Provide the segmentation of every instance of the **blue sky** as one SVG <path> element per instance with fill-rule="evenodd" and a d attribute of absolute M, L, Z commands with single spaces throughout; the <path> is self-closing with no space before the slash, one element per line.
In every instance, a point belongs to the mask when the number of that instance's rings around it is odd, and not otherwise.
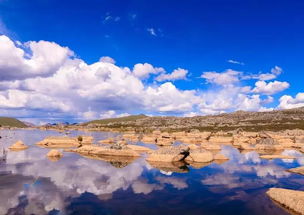
<path fill-rule="evenodd" d="M 53 42 L 74 52 L 66 58 L 80 59 L 88 65 L 98 62 L 101 56 L 110 56 L 119 68 L 128 67 L 132 73 L 134 65 L 147 63 L 155 68 L 161 67 L 164 71 L 152 72 L 146 79 L 139 78 L 145 90 L 149 87 L 156 89 L 169 82 L 182 94 L 186 90 L 195 90 L 195 97 L 191 107 L 178 109 L 153 105 L 153 99 L 139 109 L 133 100 L 129 103 L 130 109 L 119 105 L 124 102 L 122 97 L 109 101 L 107 99 L 101 102 L 106 108 L 95 108 L 102 99 L 86 101 L 88 109 L 82 108 L 73 112 L 61 110 L 27 106 L 2 105 L 3 113 L 26 118 L 31 120 L 31 114 L 38 112 L 41 118 L 53 120 L 79 120 L 82 113 L 91 111 L 94 117 L 102 117 L 104 113 L 109 112 L 114 116 L 121 114 L 145 113 L 156 115 L 188 115 L 227 112 L 241 109 L 259 111 L 271 108 L 275 109 L 297 107 L 303 105 L 303 81 L 301 76 L 304 65 L 303 57 L 304 43 L 304 2 L 300 0 L 285 1 L 255 0 L 161 0 L 148 1 L 142 0 L 116 0 L 112 1 L 100 0 L 74 0 L 73 2 L 65 0 L 0 0 L 0 32 L 16 44 L 18 40 L 22 44 L 20 48 L 31 57 L 33 50 L 25 45 L 28 41 L 41 41 Z M 7 81 L 2 85 L 3 104 L 12 102 L 13 98 L 8 96 L 8 90 L 16 90 L 28 93 L 33 90 L 26 87 L 29 77 L 17 78 L 18 74 L 14 75 L 14 81 L 8 74 L 7 66 L 3 63 L 0 76 Z M 251 99 L 255 94 L 260 96 L 259 105 L 251 106 L 245 105 L 231 106 L 216 102 L 210 107 L 212 95 L 222 95 L 218 92 L 229 92 L 234 91 L 235 96 L 244 95 Z M 155 81 L 161 73 L 169 74 L 178 68 L 186 70 L 186 75 L 175 78 L 166 76 L 167 80 Z M 230 69 L 239 73 L 228 72 L 228 79 L 235 76 L 238 80 L 226 83 L 215 81 L 213 74 L 225 75 Z M 276 65 L 279 70 L 275 78 L 265 80 L 256 77 L 260 74 L 269 74 Z M 54 71 L 42 75 L 47 79 L 53 76 L 64 66 L 62 61 L 62 65 L 56 65 Z M 258 81 L 266 83 L 258 89 L 254 90 Z M 31 75 L 30 79 L 41 78 L 41 74 Z M 243 92 L 241 87 L 251 87 L 251 91 Z M 226 95 L 219 99 L 224 101 L 230 96 Z M 215 108 L 219 103 L 223 104 L 223 108 Z M 36 89 L 37 93 L 43 94 L 42 90 Z M 214 72 L 207 77 L 205 72 Z M 279 101 L 285 94 L 284 101 Z M 49 55 L 54 52 L 50 48 Z M 276 81 L 276 85 L 269 84 Z"/>

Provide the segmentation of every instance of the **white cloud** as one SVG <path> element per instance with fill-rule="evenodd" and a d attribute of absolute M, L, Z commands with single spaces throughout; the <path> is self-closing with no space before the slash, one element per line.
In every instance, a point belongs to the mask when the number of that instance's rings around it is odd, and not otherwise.
<path fill-rule="evenodd" d="M 206 79 L 206 82 L 209 83 L 213 84 L 222 85 L 222 86 L 234 84 L 240 81 L 239 78 L 242 74 L 241 72 L 230 69 L 229 69 L 224 72 L 220 73 L 212 71 L 213 72 L 204 72 L 200 77 Z"/>
<path fill-rule="evenodd" d="M 116 63 L 114 59 L 108 56 L 104 56 L 100 58 L 99 61 L 101 62 L 115 64 Z"/>
<path fill-rule="evenodd" d="M 265 100 L 260 94 L 271 95 L 284 89 L 289 83 L 276 81 L 268 83 L 262 81 L 258 82 L 253 90 L 251 86 L 244 85 L 245 74 L 241 72 L 229 69 L 221 73 L 215 72 L 204 72 L 201 77 L 211 84 L 206 90 L 192 87 L 192 90 L 182 90 L 170 82 L 158 83 L 152 81 L 172 81 L 186 78 L 189 71 L 179 68 L 170 73 L 166 73 L 165 69 L 161 67 L 155 67 L 148 63 L 139 63 L 134 65 L 133 69 L 117 66 L 112 58 L 105 56 L 93 64 L 89 64 L 73 56 L 70 50 L 55 43 L 44 41 L 22 43 L 10 40 L 7 36 L 1 36 L 0 57 L 0 108 L 2 115 L 21 117 L 29 119 L 35 117 L 41 121 L 59 121 L 70 119 L 77 121 L 125 116 L 134 111 L 149 114 L 175 114 L 191 116 L 195 115 L 224 113 L 236 110 L 268 111 L 263 105 L 273 102 L 273 98 L 269 96 Z M 295 106 L 299 99 L 295 99 L 288 97 L 282 97 L 281 106 Z M 280 74 L 280 69 L 275 67 L 272 74 Z"/>
<path fill-rule="evenodd" d="M 270 73 L 261 73 L 256 75 L 252 75 L 250 78 L 257 79 L 263 81 L 273 80 L 274 79 L 278 77 L 283 71 L 281 67 L 277 66 L 273 67 L 275 68 L 272 68 Z"/>
<path fill-rule="evenodd" d="M 290 83 L 286 82 L 275 81 L 267 83 L 264 81 L 259 81 L 255 83 L 255 87 L 256 86 L 252 91 L 252 92 L 257 93 L 268 95 L 272 95 L 282 91 L 288 88 L 289 88 L 289 84 Z"/>
<path fill-rule="evenodd" d="M 15 43 L 3 34 L 0 38 L 0 80 L 18 80 L 27 78 L 31 77 L 44 76 L 48 76 L 54 74 L 71 55 L 72 57 L 72 52 L 68 48 L 59 46 L 58 44 L 52 42 L 42 41 L 37 42 L 31 41 L 24 44 L 31 52 L 31 54 L 26 53 L 22 48 L 16 47 Z"/>
<path fill-rule="evenodd" d="M 242 65 L 246 65 L 242 62 L 238 61 L 230 59 L 230 60 L 227 61 L 228 63 Z"/>
<path fill-rule="evenodd" d="M 293 98 L 292 96 L 286 95 L 283 96 L 279 99 L 280 103 L 278 107 L 281 109 L 287 109 L 303 107 L 304 105 L 304 93 L 299 93 Z"/>
<path fill-rule="evenodd" d="M 174 81 L 175 80 L 182 80 L 186 79 L 186 78 L 188 71 L 188 70 L 183 69 L 179 68 L 177 69 L 175 69 L 172 73 L 168 74 L 166 73 L 160 74 L 157 78 L 156 76 L 156 80 L 160 82 L 168 80 Z"/>
<path fill-rule="evenodd" d="M 134 66 L 133 71 L 134 76 L 139 77 L 137 78 L 143 79 L 148 78 L 150 74 L 158 74 L 164 72 L 165 72 L 164 68 L 160 67 L 154 67 L 150 64 L 146 63 L 143 64 L 139 63 Z"/>

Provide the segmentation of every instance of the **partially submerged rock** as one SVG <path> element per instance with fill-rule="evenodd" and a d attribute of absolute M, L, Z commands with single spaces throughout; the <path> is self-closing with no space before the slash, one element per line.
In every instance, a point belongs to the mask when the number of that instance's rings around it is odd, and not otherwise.
<path fill-rule="evenodd" d="M 290 172 L 299 174 L 304 175 L 304 166 L 300 166 L 302 167 L 292 168 L 288 170 Z"/>
<path fill-rule="evenodd" d="M 100 146 L 86 145 L 79 148 L 70 150 L 70 151 L 86 155 L 98 155 L 109 156 L 134 157 L 139 157 L 140 155 L 135 151 L 131 149 L 126 146 L 120 149 L 111 148 L 111 146 Z"/>
<path fill-rule="evenodd" d="M 54 162 L 55 162 L 61 159 L 63 155 L 62 153 L 55 149 L 51 149 L 53 150 L 50 150 L 47 154 L 48 159 Z"/>
<path fill-rule="evenodd" d="M 55 149 L 53 149 L 51 150 L 47 153 L 48 158 L 49 157 L 62 157 L 63 155 L 61 152 Z"/>
<path fill-rule="evenodd" d="M 287 155 L 277 154 L 274 154 L 270 155 L 260 155 L 260 158 L 265 159 L 295 159 L 295 157 Z"/>
<path fill-rule="evenodd" d="M 202 148 L 194 150 L 191 150 L 189 156 L 186 157 L 185 161 L 189 163 L 196 162 L 201 163 L 205 163 L 210 162 L 214 160 L 214 157 L 212 153 Z"/>
<path fill-rule="evenodd" d="M 304 215 L 304 191 L 299 191 L 287 189 L 277 188 L 270 188 L 266 193 L 269 197 L 280 204 L 286 208 L 287 208 L 302 215 Z"/>
<path fill-rule="evenodd" d="M 24 144 L 20 139 L 19 141 L 18 141 L 14 144 L 9 147 L 9 149 L 13 151 L 24 150 L 28 148 L 28 146 Z"/>
<path fill-rule="evenodd" d="M 176 147 L 171 146 L 167 147 L 163 147 L 157 150 L 152 151 L 148 153 L 147 161 L 158 162 L 175 162 L 184 160 L 189 154 L 189 147 L 185 146 L 178 146 Z"/>
<path fill-rule="evenodd" d="M 55 137 L 48 137 L 41 141 L 35 144 L 39 145 L 38 146 L 50 148 L 65 148 L 78 147 L 80 144 L 77 138 L 72 137 L 62 136 L 57 137 L 53 136 Z"/>

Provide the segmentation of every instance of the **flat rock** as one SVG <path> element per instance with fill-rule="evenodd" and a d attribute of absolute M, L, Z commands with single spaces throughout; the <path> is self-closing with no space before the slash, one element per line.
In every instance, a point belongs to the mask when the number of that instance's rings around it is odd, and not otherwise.
<path fill-rule="evenodd" d="M 53 149 L 51 150 L 47 153 L 48 158 L 49 157 L 62 157 L 63 155 L 61 152 L 55 149 Z"/>
<path fill-rule="evenodd" d="M 37 143 L 35 143 L 39 146 L 49 148 L 66 148 L 77 147 L 79 146 L 79 142 L 78 142 L 77 138 L 64 136 L 58 136 L 60 137 L 51 136 L 53 137 L 48 137 L 41 141 Z"/>
<path fill-rule="evenodd" d="M 121 149 L 114 149 L 110 147 L 106 147 L 89 145 L 86 145 L 79 148 L 70 150 L 70 151 L 82 154 L 89 155 L 97 155 L 110 156 L 135 157 L 139 157 L 140 155 L 135 151 L 127 147 L 127 146 Z"/>
<path fill-rule="evenodd" d="M 269 197 L 280 204 L 284 207 L 302 215 L 304 215 L 304 191 L 299 191 L 287 189 L 277 188 L 270 188 L 266 193 Z"/>

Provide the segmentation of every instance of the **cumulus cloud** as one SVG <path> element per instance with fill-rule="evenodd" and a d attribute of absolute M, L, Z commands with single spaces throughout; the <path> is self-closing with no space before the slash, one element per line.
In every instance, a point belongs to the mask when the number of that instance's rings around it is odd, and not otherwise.
<path fill-rule="evenodd" d="M 160 67 L 154 67 L 150 64 L 146 63 L 142 64 L 140 63 L 134 66 L 133 71 L 134 76 L 139 77 L 137 78 L 143 79 L 148 78 L 150 74 L 158 74 L 164 72 L 165 72 L 164 68 Z"/>
<path fill-rule="evenodd" d="M 270 73 L 261 73 L 256 75 L 252 75 L 251 78 L 256 79 L 263 81 L 267 81 L 272 80 L 278 77 L 283 71 L 282 67 L 276 66 L 275 67 L 271 69 Z"/>
<path fill-rule="evenodd" d="M 286 95 L 282 96 L 279 100 L 280 103 L 278 107 L 281 109 L 287 109 L 303 107 L 304 105 L 304 93 L 299 93 L 293 98 L 292 96 Z"/>
<path fill-rule="evenodd" d="M 256 79 L 252 76 L 246 77 L 245 73 L 229 69 L 222 72 L 204 72 L 201 76 L 206 82 L 211 84 L 207 90 L 196 88 L 188 90 L 181 90 L 170 81 L 187 79 L 188 70 L 179 68 L 170 73 L 166 72 L 164 68 L 154 66 L 148 63 L 138 63 L 132 68 L 115 65 L 115 60 L 107 56 L 103 57 L 97 62 L 89 64 L 74 56 L 72 51 L 53 42 L 42 41 L 36 42 L 32 41 L 24 43 L 12 40 L 5 36 L 0 36 L 0 108 L 2 115 L 15 116 L 30 119 L 34 116 L 42 121 L 54 120 L 53 122 L 69 119 L 77 121 L 125 116 L 135 111 L 147 114 L 155 114 L 172 115 L 176 114 L 189 116 L 222 113 L 237 110 L 262 111 L 269 110 L 263 106 L 274 101 L 271 95 L 286 89 L 290 85 L 286 82 L 272 82 L 258 81 L 254 89 L 244 83 L 245 78 Z M 292 106 L 302 102 L 300 97 L 294 99 L 287 96 L 281 98 L 281 107 Z M 283 71 L 278 67 L 274 67 L 271 74 L 278 75 Z M 263 95 L 267 95 L 266 100 Z"/>
<path fill-rule="evenodd" d="M 6 36 L 2 35 L 0 38 L 0 80 L 11 80 L 24 79 L 32 77 L 43 76 L 49 76 L 55 73 L 66 60 L 74 54 L 67 48 L 59 46 L 59 45 L 53 42 L 41 41 L 37 42 L 31 41 L 24 44 L 25 48 L 29 49 L 29 52 L 27 52 L 21 47 L 17 47 L 15 43 L 11 39 Z"/>
<path fill-rule="evenodd" d="M 177 80 L 181 80 L 186 79 L 187 73 L 188 75 L 188 70 L 183 69 L 179 68 L 177 70 L 176 68 L 173 72 L 169 74 L 165 73 L 161 74 L 157 77 L 156 76 L 156 80 L 160 82 L 165 81 L 171 80 L 172 81 Z"/>
<path fill-rule="evenodd" d="M 272 95 L 285 90 L 286 89 L 290 86 L 288 82 L 284 82 L 276 81 L 270 82 L 268 83 L 264 81 L 259 81 L 255 83 L 255 87 L 252 91 L 252 92 L 257 93 L 268 95 Z"/>
<path fill-rule="evenodd" d="M 212 71 L 210 72 L 204 72 L 201 76 L 201 78 L 204 78 L 208 84 L 209 83 L 214 84 L 226 86 L 224 85 L 230 85 L 236 83 L 240 81 L 239 78 L 242 73 L 241 72 L 230 69 L 229 69 L 224 72 L 220 73 Z"/>
<path fill-rule="evenodd" d="M 105 56 L 101 57 L 99 61 L 101 62 L 115 64 L 116 63 L 114 59 L 108 56 Z"/>

